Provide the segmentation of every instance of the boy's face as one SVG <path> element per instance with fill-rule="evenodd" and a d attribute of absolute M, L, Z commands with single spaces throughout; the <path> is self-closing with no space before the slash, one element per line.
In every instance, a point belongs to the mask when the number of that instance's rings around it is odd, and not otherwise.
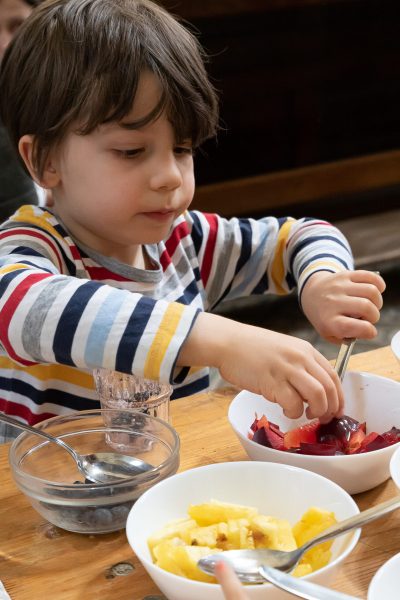
<path fill-rule="evenodd" d="M 6 50 L 6 49 L 19 27 L 30 14 L 32 11 L 32 7 L 23 0 L 0 0 L 0 63 Z"/>
<path fill-rule="evenodd" d="M 54 151 L 50 158 L 56 174 L 56 184 L 53 188 L 54 209 L 70 231 L 79 241 L 104 254 L 130 264 L 137 264 L 137 257 L 142 244 L 156 243 L 168 236 L 173 220 L 190 206 L 194 192 L 193 158 L 190 140 L 182 143 L 176 143 L 173 128 L 163 113 L 157 120 L 139 129 L 131 130 L 123 128 L 116 122 L 102 125 L 89 135 L 68 134 L 58 150 Z M 147 71 L 141 78 L 132 111 L 122 120 L 125 124 L 145 116 L 156 105 L 161 93 L 157 78 Z"/>

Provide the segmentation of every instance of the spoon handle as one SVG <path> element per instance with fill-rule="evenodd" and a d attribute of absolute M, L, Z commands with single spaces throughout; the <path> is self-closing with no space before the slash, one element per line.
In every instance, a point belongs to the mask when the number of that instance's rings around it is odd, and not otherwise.
<path fill-rule="evenodd" d="M 345 338 L 341 344 L 334 368 L 337 372 L 340 379 L 342 381 L 346 370 L 349 359 L 355 344 L 356 340 L 355 338 Z"/>
<path fill-rule="evenodd" d="M 354 516 L 344 520 L 332 526 L 324 531 L 319 535 L 307 542 L 301 547 L 302 553 L 311 547 L 317 544 L 338 536 L 348 531 L 362 526 L 395 510 L 400 507 L 400 496 L 391 499 L 376 506 L 361 512 Z"/>
<path fill-rule="evenodd" d="M 280 570 L 267 566 L 262 565 L 259 569 L 260 574 L 268 581 L 278 587 L 298 597 L 308 600 L 336 600 L 359 600 L 357 598 L 302 579 L 294 577 Z"/>
<path fill-rule="evenodd" d="M 21 422 L 3 413 L 0 413 L 0 421 L 4 422 L 13 426 L 17 428 L 42 437 L 53 443 L 55 443 L 67 450 L 72 457 L 80 464 L 80 458 L 70 446 L 65 443 L 60 439 L 49 434 L 41 430 Z"/>

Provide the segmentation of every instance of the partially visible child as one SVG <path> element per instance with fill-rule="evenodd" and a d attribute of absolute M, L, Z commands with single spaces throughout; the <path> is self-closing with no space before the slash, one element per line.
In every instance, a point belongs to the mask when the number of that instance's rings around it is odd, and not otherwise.
<path fill-rule="evenodd" d="M 230 565 L 226 562 L 222 561 L 216 564 L 215 574 L 222 588 L 226 600 L 249 600 L 245 588 L 240 582 Z"/>
<path fill-rule="evenodd" d="M 307 405 L 307 415 L 327 420 L 343 410 L 343 397 L 339 379 L 329 362 L 306 341 L 211 314 L 221 301 L 257 293 L 287 294 L 296 287 L 304 312 L 322 336 L 338 343 L 343 337 L 374 338 L 385 284 L 376 273 L 353 270 L 352 256 L 345 238 L 329 223 L 307 218 L 224 219 L 218 216 L 188 210 L 194 193 L 193 151 L 206 139 L 215 135 L 218 124 L 217 98 L 204 69 L 202 52 L 195 37 L 162 8 L 148 0 L 50 0 L 39 7 L 23 25 L 4 56 L 1 73 L 0 114 L 31 176 L 54 194 L 51 210 L 26 205 L 0 229 L 0 338 L 4 354 L 0 361 L 0 409 L 30 423 L 70 411 L 98 406 L 90 370 L 103 367 L 174 383 L 174 398 L 204 390 L 209 384 L 209 368 L 217 368 L 229 383 L 259 393 L 280 404 L 288 417 L 297 418 Z"/>
<path fill-rule="evenodd" d="M 37 203 L 37 196 L 40 192 L 40 187 L 36 188 L 35 184 L 23 169 L 17 157 L 17 153 L 11 145 L 2 123 L 0 121 L 0 223 L 12 215 L 19 206 L 28 203 Z M 0 63 L 8 45 L 24 21 L 30 14 L 40 0 L 0 0 Z"/>

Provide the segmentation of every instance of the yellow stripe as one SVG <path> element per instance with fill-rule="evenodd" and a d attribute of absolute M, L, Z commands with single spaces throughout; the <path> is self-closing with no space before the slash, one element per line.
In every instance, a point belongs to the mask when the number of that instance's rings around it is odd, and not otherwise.
<path fill-rule="evenodd" d="M 0 273 L 4 274 L 7 273 L 17 270 L 25 269 L 25 270 L 30 268 L 29 266 L 21 263 L 16 263 L 14 264 L 5 266 L 0 269 Z"/>
<path fill-rule="evenodd" d="M 41 381 L 52 380 L 56 380 L 61 381 L 89 389 L 94 389 L 94 382 L 92 374 L 73 367 L 55 364 L 40 364 L 27 367 L 19 365 L 7 357 L 5 356 L 0 356 L 0 369 L 8 369 L 12 371 L 22 371 L 35 378 Z"/>
<path fill-rule="evenodd" d="M 144 368 L 144 377 L 151 379 L 159 379 L 161 364 L 171 340 L 174 336 L 184 310 L 184 305 L 177 303 L 171 303 L 168 307 L 165 313 L 158 331 L 148 353 Z"/>
<path fill-rule="evenodd" d="M 39 216 L 35 215 L 34 211 L 34 207 L 29 205 L 25 205 L 19 209 L 15 216 L 13 216 L 12 221 L 17 222 L 21 222 L 36 225 L 42 229 L 46 230 L 48 232 L 53 236 L 63 241 L 63 237 L 59 234 L 55 228 L 51 223 L 51 221 L 54 217 L 47 211 L 43 213 Z"/>
<path fill-rule="evenodd" d="M 287 293 L 282 284 L 283 282 L 285 271 L 283 258 L 285 246 L 291 229 L 295 221 L 292 219 L 285 222 L 280 229 L 276 246 L 274 257 L 272 262 L 271 273 L 272 280 L 275 285 L 277 294 L 285 294 Z"/>
<path fill-rule="evenodd" d="M 328 267 L 332 269 L 336 272 L 343 271 L 346 269 L 337 263 L 338 262 L 334 262 L 327 260 L 319 260 L 307 266 L 301 274 L 301 278 L 302 280 L 311 272 L 322 267 Z"/>

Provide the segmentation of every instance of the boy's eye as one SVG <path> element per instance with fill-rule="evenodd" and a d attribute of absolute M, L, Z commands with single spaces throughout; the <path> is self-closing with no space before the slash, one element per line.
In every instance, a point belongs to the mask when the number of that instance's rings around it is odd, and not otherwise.
<path fill-rule="evenodd" d="M 141 153 L 143 149 L 142 148 L 139 148 L 135 149 L 125 149 L 123 150 L 119 149 L 115 151 L 118 155 L 124 158 L 133 158 L 137 156 Z"/>
<path fill-rule="evenodd" d="M 177 154 L 189 155 L 193 155 L 194 154 L 194 150 L 192 147 L 188 146 L 177 146 L 174 148 L 174 152 Z"/>

